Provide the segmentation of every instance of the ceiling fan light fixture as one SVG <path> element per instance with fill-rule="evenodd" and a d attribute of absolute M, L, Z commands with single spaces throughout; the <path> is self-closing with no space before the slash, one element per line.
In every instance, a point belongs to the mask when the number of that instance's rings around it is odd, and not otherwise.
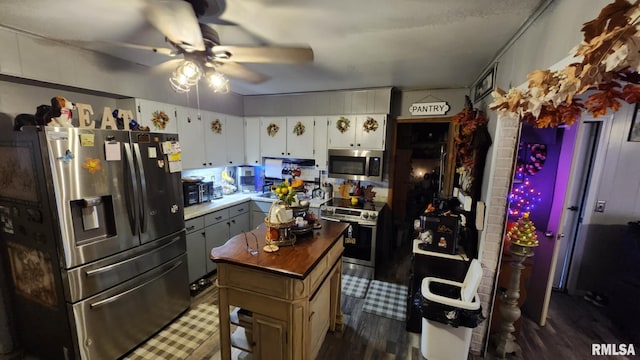
<path fill-rule="evenodd" d="M 178 93 L 184 93 L 189 92 L 190 88 L 190 86 L 179 80 L 181 79 L 177 78 L 175 73 L 175 71 L 171 77 L 169 77 L 170 86 L 171 84 L 172 89 Z"/>
<path fill-rule="evenodd" d="M 229 82 L 227 78 L 222 74 L 214 70 L 209 70 L 206 74 L 207 84 L 212 88 L 215 93 L 229 93 Z"/>
<path fill-rule="evenodd" d="M 173 77 L 179 82 L 191 86 L 195 85 L 198 82 L 202 75 L 202 72 L 199 65 L 189 60 L 185 60 L 177 67 Z"/>

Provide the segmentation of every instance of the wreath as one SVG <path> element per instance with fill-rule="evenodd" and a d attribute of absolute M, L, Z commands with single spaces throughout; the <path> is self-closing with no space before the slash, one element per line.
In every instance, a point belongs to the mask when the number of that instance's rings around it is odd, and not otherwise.
<path fill-rule="evenodd" d="M 222 125 L 220 120 L 218 119 L 216 119 L 211 122 L 211 131 L 217 134 L 221 134 L 222 130 Z"/>
<path fill-rule="evenodd" d="M 274 123 L 270 123 L 267 128 L 267 134 L 272 137 L 273 137 L 277 134 L 279 130 L 279 126 L 278 125 Z"/>
<path fill-rule="evenodd" d="M 170 120 L 168 115 L 163 111 L 156 111 L 152 113 L 152 122 L 156 128 L 161 129 L 165 129 L 167 124 Z"/>
<path fill-rule="evenodd" d="M 365 122 L 364 121 L 363 127 L 364 131 L 368 133 L 373 131 L 374 133 L 378 128 L 378 123 L 374 118 L 370 117 L 369 116 Z"/>
<path fill-rule="evenodd" d="M 293 133 L 298 136 L 300 136 L 304 134 L 305 132 L 305 128 L 304 124 L 301 123 L 301 121 L 298 121 L 295 125 L 293 129 Z"/>
<path fill-rule="evenodd" d="M 336 124 L 336 128 L 342 133 L 346 132 L 349 129 L 350 125 L 350 120 L 346 118 L 341 116 L 338 120 Z"/>
<path fill-rule="evenodd" d="M 456 134 L 454 140 L 457 150 L 457 157 L 462 165 L 473 167 L 474 157 L 473 136 L 477 129 L 487 124 L 488 120 L 482 111 L 472 108 L 470 100 L 467 96 L 466 99 L 466 104 L 464 109 L 453 117 L 452 122 L 457 128 Z"/>
<path fill-rule="evenodd" d="M 547 148 L 545 144 L 532 143 L 527 145 L 529 152 L 529 156 L 526 160 L 524 169 L 527 174 L 531 175 L 535 174 L 542 169 L 547 157 Z"/>

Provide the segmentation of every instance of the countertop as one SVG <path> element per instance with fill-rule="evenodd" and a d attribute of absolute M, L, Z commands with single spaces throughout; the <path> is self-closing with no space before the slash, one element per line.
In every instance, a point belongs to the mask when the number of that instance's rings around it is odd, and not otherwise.
<path fill-rule="evenodd" d="M 229 263 L 261 270 L 299 279 L 304 279 L 339 239 L 347 228 L 349 224 L 320 220 L 322 228 L 305 235 L 298 235 L 294 246 L 282 246 L 277 252 L 269 253 L 264 251 L 266 235 L 266 227 L 263 223 L 255 230 L 234 236 L 223 245 L 212 249 L 210 255 L 211 260 L 215 262 Z M 251 248 L 256 248 L 256 240 L 259 251 L 257 255 L 251 255 L 247 249 L 247 242 Z"/>
<path fill-rule="evenodd" d="M 201 204 L 189 206 L 184 208 L 184 219 L 188 220 L 219 210 L 251 200 L 265 202 L 273 202 L 275 198 L 269 198 L 261 197 L 262 193 L 258 192 L 254 192 L 252 193 L 236 193 L 229 195 L 225 195 L 220 199 L 213 200 L 213 201 Z M 309 201 L 312 208 L 318 207 L 329 200 L 321 199 L 310 199 Z"/>

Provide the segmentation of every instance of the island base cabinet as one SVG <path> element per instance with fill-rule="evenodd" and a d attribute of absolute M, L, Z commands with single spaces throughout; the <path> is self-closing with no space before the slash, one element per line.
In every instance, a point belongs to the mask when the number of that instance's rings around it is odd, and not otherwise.
<path fill-rule="evenodd" d="M 262 360 L 273 359 L 285 359 L 289 358 L 286 347 L 285 346 L 287 342 L 287 324 L 286 322 L 269 317 L 255 314 L 253 324 L 253 335 L 255 339 L 261 339 L 255 343 L 253 358 L 255 360 L 264 359 Z"/>
<path fill-rule="evenodd" d="M 320 287 L 314 297 L 310 300 L 309 311 L 309 321 L 310 353 L 310 359 L 315 359 L 321 347 L 330 324 L 330 304 L 331 286 L 330 279 L 326 279 L 324 284 Z"/>

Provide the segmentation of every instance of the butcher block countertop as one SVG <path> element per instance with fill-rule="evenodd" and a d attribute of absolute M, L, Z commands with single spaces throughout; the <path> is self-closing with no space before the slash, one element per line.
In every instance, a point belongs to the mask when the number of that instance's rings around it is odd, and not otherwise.
<path fill-rule="evenodd" d="M 315 266 L 341 237 L 349 224 L 320 220 L 321 228 L 307 234 L 298 235 L 294 246 L 282 246 L 277 252 L 269 253 L 264 251 L 266 235 L 266 227 L 263 223 L 256 229 L 246 233 L 242 233 L 233 237 L 223 245 L 212 249 L 210 257 L 214 262 L 234 264 L 298 279 L 303 279 L 312 271 Z M 257 237 L 259 253 L 252 256 L 247 249 L 247 240 L 250 247 L 255 249 Z"/>

